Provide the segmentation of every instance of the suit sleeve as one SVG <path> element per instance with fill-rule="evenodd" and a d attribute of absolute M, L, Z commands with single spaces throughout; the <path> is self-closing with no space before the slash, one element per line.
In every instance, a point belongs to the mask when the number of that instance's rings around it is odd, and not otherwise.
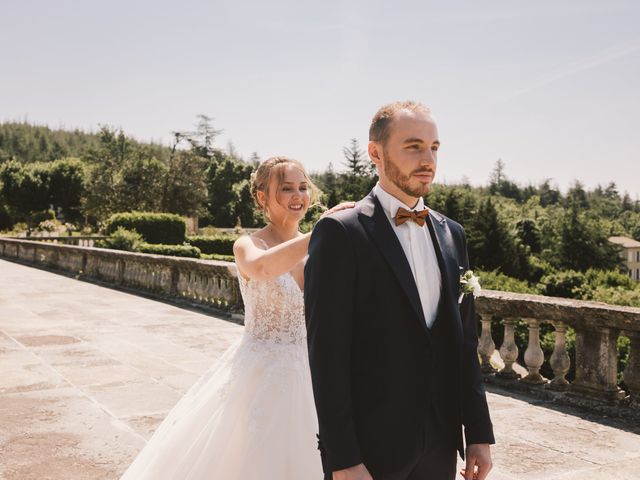
<path fill-rule="evenodd" d="M 305 309 L 310 366 L 315 400 L 319 424 L 319 442 L 325 473 L 343 469 L 362 463 L 352 414 L 351 379 L 351 350 L 353 330 L 356 275 L 356 260 L 353 247 L 344 225 L 337 218 L 325 217 L 315 227 L 310 240 L 309 255 L 305 269 Z"/>
<path fill-rule="evenodd" d="M 460 311 L 463 324 L 463 332 L 464 338 L 462 366 L 463 377 L 462 392 L 462 422 L 464 426 L 466 444 L 495 443 L 492 424 L 489 413 L 477 351 L 478 345 L 478 334 L 473 295 L 465 295 L 460 307 Z M 465 270 L 469 269 L 469 262 L 464 231 L 461 229 L 462 250 L 464 261 L 463 266 Z"/>

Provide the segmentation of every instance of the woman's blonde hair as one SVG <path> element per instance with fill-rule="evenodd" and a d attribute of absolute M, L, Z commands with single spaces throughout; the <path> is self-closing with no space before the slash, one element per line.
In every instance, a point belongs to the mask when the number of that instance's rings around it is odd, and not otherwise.
<path fill-rule="evenodd" d="M 303 174 L 307 182 L 310 195 L 310 206 L 314 204 L 318 198 L 319 190 L 311 180 L 302 163 L 294 159 L 282 156 L 278 156 L 269 158 L 262 162 L 255 171 L 251 174 L 251 193 L 258 208 L 266 215 L 266 205 L 261 204 L 258 197 L 258 192 L 263 192 L 266 198 L 268 198 L 271 179 L 273 175 L 277 175 L 277 188 L 284 182 L 284 171 L 286 166 L 293 166 L 299 169 Z"/>

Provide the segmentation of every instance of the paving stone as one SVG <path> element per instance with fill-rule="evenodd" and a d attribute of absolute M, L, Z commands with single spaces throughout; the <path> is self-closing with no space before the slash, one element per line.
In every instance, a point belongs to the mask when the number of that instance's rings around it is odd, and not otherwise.
<path fill-rule="evenodd" d="M 0 465 L 0 478 L 8 480 L 43 479 L 116 479 L 144 443 L 144 439 L 124 422 L 119 422 L 74 388 L 67 387 L 44 391 L 0 395 L 0 450 L 2 454 Z"/>
<path fill-rule="evenodd" d="M 45 364 L 32 354 L 27 351 L 21 350 L 8 350 L 0 353 L 0 393 L 22 392 L 33 390 L 41 390 L 55 388 L 58 386 L 67 386 L 63 378 L 58 374 L 53 371 Z"/>

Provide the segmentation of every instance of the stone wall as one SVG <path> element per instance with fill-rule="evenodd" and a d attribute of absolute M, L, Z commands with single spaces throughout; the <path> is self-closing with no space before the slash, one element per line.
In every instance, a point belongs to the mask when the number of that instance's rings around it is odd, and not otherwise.
<path fill-rule="evenodd" d="M 227 262 L 174 257 L 128 252 L 98 248 L 56 244 L 42 241 L 0 238 L 0 257 L 6 258 L 71 274 L 79 278 L 86 278 L 170 298 L 186 299 L 196 303 L 232 311 L 242 311 L 242 304 L 235 264 Z"/>

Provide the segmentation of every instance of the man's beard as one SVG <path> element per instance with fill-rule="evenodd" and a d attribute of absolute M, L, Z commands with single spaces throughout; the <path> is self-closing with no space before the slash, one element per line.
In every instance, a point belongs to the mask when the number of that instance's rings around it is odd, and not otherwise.
<path fill-rule="evenodd" d="M 384 156 L 383 161 L 384 170 L 388 179 L 404 193 L 415 198 L 421 197 L 427 194 L 429 190 L 430 184 L 423 185 L 421 183 L 415 187 L 410 185 L 411 174 L 422 172 L 428 172 L 432 173 L 431 170 L 423 169 L 417 170 L 408 175 L 402 173 L 391 159 L 389 154 L 384 148 L 383 153 Z"/>

